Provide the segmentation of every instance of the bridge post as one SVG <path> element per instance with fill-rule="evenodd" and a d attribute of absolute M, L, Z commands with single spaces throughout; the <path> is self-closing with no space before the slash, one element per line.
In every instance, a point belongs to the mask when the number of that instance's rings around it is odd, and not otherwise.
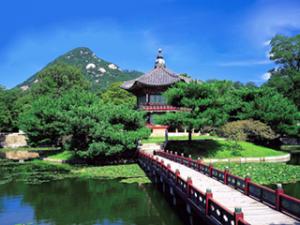
<path fill-rule="evenodd" d="M 190 196 L 190 191 L 192 184 L 192 178 L 191 177 L 187 177 L 187 194 L 189 198 Z"/>
<path fill-rule="evenodd" d="M 176 182 L 177 184 L 179 179 L 180 173 L 180 172 L 177 168 L 175 173 L 176 177 Z"/>
<path fill-rule="evenodd" d="M 188 167 L 191 167 L 191 161 L 192 159 L 191 154 L 189 154 L 188 159 L 189 160 Z"/>
<path fill-rule="evenodd" d="M 164 165 L 164 160 L 162 158 L 160 163 L 163 168 Z"/>
<path fill-rule="evenodd" d="M 168 172 L 167 170 L 168 178 L 170 177 L 171 170 L 171 166 L 168 162 L 167 166 Z"/>
<path fill-rule="evenodd" d="M 244 218 L 243 211 L 242 213 L 242 208 L 238 207 L 235 207 L 234 213 L 235 223 L 237 225 L 239 224 L 239 220 Z"/>
<path fill-rule="evenodd" d="M 246 195 L 249 195 L 249 183 L 251 182 L 251 178 L 249 174 L 247 174 L 247 176 L 245 178 L 245 190 L 244 190 Z"/>
<path fill-rule="evenodd" d="M 282 184 L 277 184 L 277 187 L 275 191 L 276 195 L 276 210 L 280 211 L 281 206 L 280 202 L 280 198 L 281 196 L 284 192 L 282 186 Z"/>
<path fill-rule="evenodd" d="M 211 162 L 209 165 L 209 176 L 212 177 L 213 165 Z"/>
<path fill-rule="evenodd" d="M 227 165 L 224 170 L 224 184 L 227 185 L 228 185 L 228 180 L 229 168 Z"/>
<path fill-rule="evenodd" d="M 205 193 L 206 198 L 206 202 L 205 205 L 206 203 L 205 212 L 206 216 L 209 216 L 209 203 L 211 198 L 212 200 L 213 196 L 211 189 L 206 189 L 206 195 Z"/>

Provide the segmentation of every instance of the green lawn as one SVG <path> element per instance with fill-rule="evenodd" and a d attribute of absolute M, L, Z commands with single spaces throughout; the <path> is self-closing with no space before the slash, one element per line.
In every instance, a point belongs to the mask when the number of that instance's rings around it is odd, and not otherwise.
<path fill-rule="evenodd" d="M 252 143 L 246 142 L 238 142 L 239 146 L 236 147 L 235 143 L 231 142 L 227 140 L 216 140 L 210 139 L 212 140 L 197 140 L 192 142 L 184 141 L 170 141 L 168 144 L 167 149 L 188 155 L 191 154 L 193 158 L 201 157 L 206 158 L 216 158 L 220 159 L 227 158 L 250 157 L 261 157 L 274 156 L 278 156 L 286 154 L 286 153 L 265 147 L 256 145 Z"/>
<path fill-rule="evenodd" d="M 70 151 L 62 151 L 64 152 L 60 152 L 60 153 L 49 156 L 48 158 L 62 160 L 70 160 L 74 157 L 74 153 Z"/>
<path fill-rule="evenodd" d="M 147 139 L 142 140 L 142 143 L 163 143 L 165 141 L 165 137 L 150 137 Z M 222 138 L 211 136 L 193 136 L 192 139 L 195 140 L 212 139 L 222 139 Z M 169 136 L 168 140 L 170 141 L 174 140 L 181 141 L 188 140 L 188 137 L 186 136 Z"/>
<path fill-rule="evenodd" d="M 168 150 L 174 151 L 188 155 L 192 155 L 193 158 L 203 157 L 204 158 L 216 158 L 221 159 L 228 158 L 251 157 L 257 157 L 278 156 L 286 154 L 285 152 L 275 150 L 267 147 L 256 145 L 252 143 L 243 141 L 237 142 L 238 147 L 235 142 L 231 141 L 221 138 L 209 136 L 194 136 L 192 142 L 187 141 L 187 137 L 171 137 L 166 148 Z M 165 139 L 162 137 L 155 137 L 142 141 L 145 143 L 160 143 L 158 142 Z"/>
<path fill-rule="evenodd" d="M 59 148 L 55 147 L 20 147 L 16 148 L 0 148 L 0 152 L 15 151 L 46 151 L 59 150 Z"/>

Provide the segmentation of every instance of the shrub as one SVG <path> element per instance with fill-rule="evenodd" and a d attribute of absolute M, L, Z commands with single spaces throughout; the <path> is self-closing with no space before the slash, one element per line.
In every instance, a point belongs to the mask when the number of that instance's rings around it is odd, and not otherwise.
<path fill-rule="evenodd" d="M 256 142 L 275 139 L 276 135 L 272 129 L 267 125 L 259 121 L 250 119 L 251 120 L 242 120 L 238 121 L 230 122 L 226 124 L 219 129 L 219 135 L 236 141 L 249 141 Z"/>

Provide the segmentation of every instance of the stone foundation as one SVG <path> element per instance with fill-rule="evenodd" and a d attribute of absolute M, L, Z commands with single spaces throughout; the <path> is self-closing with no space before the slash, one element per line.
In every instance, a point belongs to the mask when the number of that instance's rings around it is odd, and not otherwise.
<path fill-rule="evenodd" d="M 38 158 L 40 157 L 39 153 L 35 152 L 23 151 L 10 151 L 6 152 L 0 152 L 0 157 L 3 158 L 11 160 L 29 160 L 33 159 Z"/>

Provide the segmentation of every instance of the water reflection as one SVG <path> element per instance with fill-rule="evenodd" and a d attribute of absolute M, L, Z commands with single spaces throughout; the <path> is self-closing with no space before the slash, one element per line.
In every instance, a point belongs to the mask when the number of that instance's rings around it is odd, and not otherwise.
<path fill-rule="evenodd" d="M 140 225 L 144 224 L 167 225 L 179 225 L 184 224 L 165 200 L 160 192 L 156 191 L 152 185 L 123 184 L 117 181 L 86 180 L 74 179 L 59 180 L 37 185 L 31 185 L 20 182 L 13 182 L 6 184 L 0 186 L 0 225 L 8 225 L 22 223 L 67 225 L 70 224 L 84 224 L 86 225 L 99 224 L 111 225 L 116 224 L 133 224 Z"/>

